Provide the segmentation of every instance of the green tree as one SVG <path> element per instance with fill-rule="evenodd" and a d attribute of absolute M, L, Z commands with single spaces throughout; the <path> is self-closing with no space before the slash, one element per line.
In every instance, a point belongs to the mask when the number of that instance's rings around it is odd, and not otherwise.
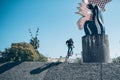
<path fill-rule="evenodd" d="M 35 49 L 34 48 L 31 44 L 24 42 L 20 42 L 22 43 L 13 43 L 11 44 L 11 48 L 6 48 L 5 51 L 2 52 L 2 61 L 6 62 L 9 61 L 40 61 L 44 62 L 47 61 L 47 58 L 41 54 Z"/>
<path fill-rule="evenodd" d="M 112 59 L 112 63 L 120 63 L 120 56 Z"/>
<path fill-rule="evenodd" d="M 33 49 L 38 49 L 39 47 L 39 41 L 37 37 L 34 37 L 30 39 L 30 44 L 35 48 Z"/>
<path fill-rule="evenodd" d="M 37 37 L 38 35 L 39 28 L 37 28 L 35 37 L 33 37 L 31 30 L 30 28 L 29 31 L 30 35 L 31 34 L 30 44 L 35 48 L 33 49 L 38 49 L 39 47 L 39 42 L 40 42 Z"/>

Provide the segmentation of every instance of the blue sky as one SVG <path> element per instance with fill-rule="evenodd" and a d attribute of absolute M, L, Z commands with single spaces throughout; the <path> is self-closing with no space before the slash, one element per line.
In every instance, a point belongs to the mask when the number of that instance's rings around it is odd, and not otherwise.
<path fill-rule="evenodd" d="M 78 11 L 76 7 L 78 7 L 81 0 L 0 0 L 0 49 L 2 52 L 5 48 L 9 48 L 11 44 L 12 43 L 25 42 L 29 42 L 29 41 L 31 37 L 28 31 L 29 28 L 31 28 L 33 34 L 35 34 L 35 32 L 38 26 L 40 28 L 38 37 L 40 41 L 40 46 L 39 51 L 43 54 L 48 57 L 54 57 L 65 56 L 67 52 L 67 47 L 65 44 L 66 40 L 70 38 L 73 38 L 75 44 L 74 53 L 75 54 L 80 54 L 82 50 L 81 37 L 84 36 L 84 32 L 83 30 L 79 30 L 77 24 L 76 24 L 78 20 L 81 16 L 74 13 Z M 103 15 L 105 24 L 106 34 L 108 34 L 109 37 L 110 55 L 112 58 L 120 55 L 119 50 L 120 52 L 120 36 L 119 38 L 120 30 L 119 24 L 120 22 L 120 4 L 119 6 L 120 1 L 116 0 L 113 0 L 113 1 L 107 4 L 105 8 L 106 8 L 106 10 Z"/>

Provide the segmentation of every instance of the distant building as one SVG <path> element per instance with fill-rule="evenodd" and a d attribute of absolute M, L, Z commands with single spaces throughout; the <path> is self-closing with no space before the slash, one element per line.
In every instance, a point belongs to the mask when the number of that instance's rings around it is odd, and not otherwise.
<path fill-rule="evenodd" d="M 48 62 L 65 62 L 65 58 L 63 57 L 58 58 L 54 58 L 48 57 Z"/>
<path fill-rule="evenodd" d="M 57 62 L 58 60 L 58 58 L 54 58 L 48 57 L 48 60 L 46 61 L 51 62 Z"/>
<path fill-rule="evenodd" d="M 48 57 L 48 62 L 65 62 L 65 57 L 55 58 Z M 68 62 L 73 63 L 79 63 L 80 58 L 77 58 L 73 59 L 68 59 Z"/>

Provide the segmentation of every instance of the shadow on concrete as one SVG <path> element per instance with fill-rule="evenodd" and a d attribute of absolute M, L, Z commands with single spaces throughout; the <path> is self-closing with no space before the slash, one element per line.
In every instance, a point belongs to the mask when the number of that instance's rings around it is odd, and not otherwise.
<path fill-rule="evenodd" d="M 62 63 L 60 62 L 56 62 L 58 63 L 50 63 L 42 66 L 38 68 L 31 71 L 30 70 L 30 74 L 38 74 L 54 66 L 56 66 Z"/>
<path fill-rule="evenodd" d="M 4 72 L 9 70 L 14 67 L 22 63 L 23 62 L 8 62 L 6 63 L 1 66 L 0 67 L 0 74 L 4 73 Z"/>

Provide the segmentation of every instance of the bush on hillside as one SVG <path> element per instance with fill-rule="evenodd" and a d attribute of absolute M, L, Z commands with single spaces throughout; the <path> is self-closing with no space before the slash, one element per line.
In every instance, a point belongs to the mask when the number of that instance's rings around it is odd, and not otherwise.
<path fill-rule="evenodd" d="M 5 51 L 2 52 L 2 57 L 0 59 L 1 62 L 14 61 L 39 61 L 43 62 L 47 61 L 47 58 L 43 55 L 41 54 L 35 49 L 34 48 L 31 44 L 24 42 L 20 42 L 22 43 L 13 43 L 11 44 L 11 48 L 6 48 Z"/>

